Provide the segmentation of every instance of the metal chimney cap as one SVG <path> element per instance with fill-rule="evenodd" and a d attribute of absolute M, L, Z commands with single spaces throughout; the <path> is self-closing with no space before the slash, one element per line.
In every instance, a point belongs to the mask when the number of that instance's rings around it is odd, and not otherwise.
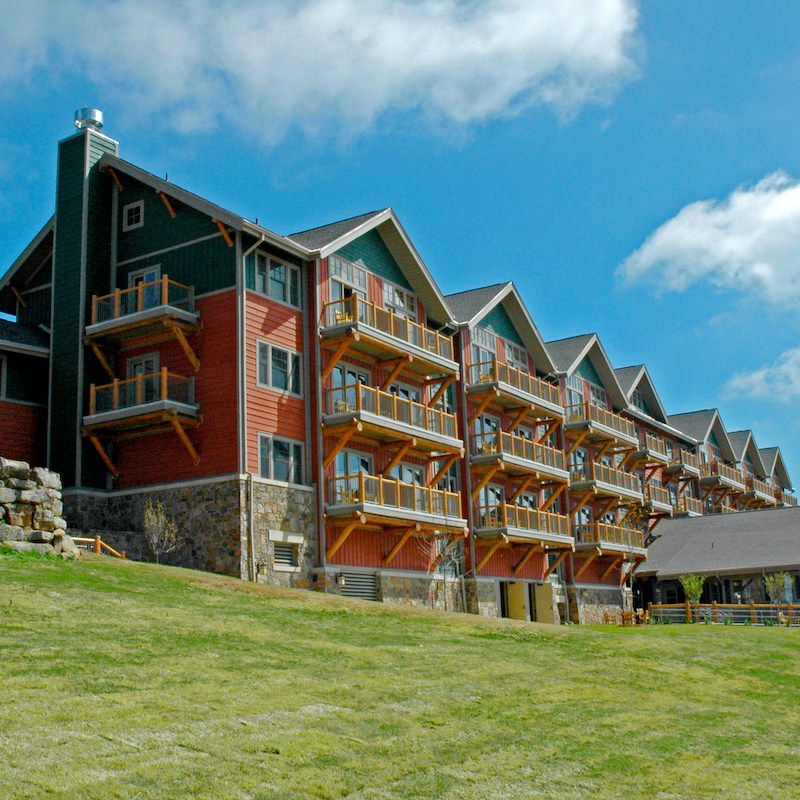
<path fill-rule="evenodd" d="M 100 131 L 103 127 L 103 113 L 100 109 L 92 108 L 83 108 L 76 110 L 74 122 L 77 129 L 91 128 Z"/>

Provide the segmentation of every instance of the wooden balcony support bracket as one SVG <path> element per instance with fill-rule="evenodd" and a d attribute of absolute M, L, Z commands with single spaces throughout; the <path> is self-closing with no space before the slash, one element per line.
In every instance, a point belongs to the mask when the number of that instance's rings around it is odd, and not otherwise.
<path fill-rule="evenodd" d="M 119 475 L 119 472 L 100 441 L 94 434 L 88 434 L 89 441 L 91 442 L 106 467 L 116 479 Z"/>
<path fill-rule="evenodd" d="M 549 423 L 544 433 L 537 439 L 537 443 L 542 444 L 549 438 L 551 434 L 555 432 L 558 427 L 562 424 L 562 420 L 558 419 L 553 420 L 546 420 L 542 422 Z"/>
<path fill-rule="evenodd" d="M 593 552 L 588 554 L 583 562 L 580 567 L 576 570 L 575 575 L 575 579 L 579 578 L 592 562 L 602 554 L 602 553 L 599 547 Z"/>
<path fill-rule="evenodd" d="M 337 538 L 328 548 L 326 552 L 326 559 L 328 560 L 332 559 L 348 538 L 352 532 L 359 524 L 363 524 L 366 520 L 360 515 L 358 518 L 349 522 L 345 525 Z"/>
<path fill-rule="evenodd" d="M 347 333 L 347 337 L 340 343 L 333 352 L 328 362 L 321 372 L 321 378 L 323 381 L 328 378 L 336 365 L 342 358 L 352 343 L 360 340 L 359 334 L 350 328 Z"/>
<path fill-rule="evenodd" d="M 439 388 L 430 399 L 427 404 L 429 408 L 433 408 L 443 395 L 452 383 L 456 380 L 455 376 L 450 375 L 436 380 L 441 380 Z"/>
<path fill-rule="evenodd" d="M 549 564 L 545 570 L 543 577 L 547 579 L 552 572 L 564 561 L 568 554 L 573 551 L 570 549 L 563 549 L 559 554 L 552 564 Z"/>
<path fill-rule="evenodd" d="M 429 486 L 435 486 L 444 476 L 458 459 L 463 456 L 463 450 L 461 454 L 454 454 L 447 457 L 440 468 L 433 477 L 426 485 Z"/>
<path fill-rule="evenodd" d="M 610 512 L 618 503 L 618 498 L 612 497 L 607 500 L 600 508 L 597 516 L 601 517 Z"/>
<path fill-rule="evenodd" d="M 482 399 L 475 410 L 469 418 L 468 423 L 471 426 L 485 410 L 493 400 L 500 396 L 500 392 L 497 390 L 487 393 Z"/>
<path fill-rule="evenodd" d="M 354 435 L 361 432 L 363 428 L 360 422 L 354 421 L 351 427 L 343 431 L 340 437 L 333 447 L 325 457 L 323 463 L 324 469 L 328 469 L 333 463 L 336 457 L 347 444 Z"/>
<path fill-rule="evenodd" d="M 228 247 L 233 247 L 234 243 L 228 231 L 226 226 L 218 219 L 214 218 L 212 221 L 218 228 L 220 232 Z"/>
<path fill-rule="evenodd" d="M 503 465 L 495 465 L 486 472 L 472 491 L 471 497 L 473 501 L 478 497 L 481 491 L 492 479 L 498 471 L 502 471 L 504 469 Z"/>
<path fill-rule="evenodd" d="M 641 508 L 632 504 L 628 509 L 620 523 L 623 525 L 629 521 L 629 520 L 634 521 L 639 516 Z"/>
<path fill-rule="evenodd" d="M 516 414 L 507 429 L 507 433 L 513 433 L 530 413 L 534 411 L 534 405 L 528 405 L 517 409 L 511 409 Z"/>
<path fill-rule="evenodd" d="M 583 431 L 575 438 L 567 451 L 565 455 L 565 460 L 568 460 L 571 455 L 572 455 L 588 436 L 588 431 Z"/>
<path fill-rule="evenodd" d="M 90 346 L 92 351 L 107 374 L 112 381 L 115 380 L 115 374 L 104 352 L 96 342 L 90 342 Z"/>
<path fill-rule="evenodd" d="M 528 561 L 540 548 L 538 545 L 534 545 L 529 548 L 516 565 L 514 566 L 512 574 L 516 577 Z"/>
<path fill-rule="evenodd" d="M 503 543 L 503 539 L 499 539 L 491 545 L 488 551 L 480 560 L 477 564 L 475 570 L 477 574 L 480 570 L 484 567 L 499 548 Z"/>
<path fill-rule="evenodd" d="M 509 497 L 508 502 L 513 505 L 517 500 L 528 488 L 535 479 L 535 475 L 529 475 L 524 477 L 518 487 L 514 490 L 513 494 Z"/>
<path fill-rule="evenodd" d="M 10 284 L 10 287 L 17 300 L 23 308 L 27 307 L 27 303 L 24 298 L 20 291 L 14 286 Z"/>
<path fill-rule="evenodd" d="M 557 486 L 549 498 L 543 504 L 540 509 L 542 511 L 547 511 L 553 506 L 556 501 L 565 490 L 567 485 L 563 483 Z"/>
<path fill-rule="evenodd" d="M 701 496 L 700 501 L 703 502 L 709 498 L 714 492 L 716 488 L 716 487 L 712 486 Z"/>
<path fill-rule="evenodd" d="M 600 579 L 603 582 L 613 570 L 619 563 L 617 559 L 612 559 L 610 563 L 602 573 L 601 572 Z"/>
<path fill-rule="evenodd" d="M 648 522 L 648 533 L 652 533 L 652 532 L 661 520 L 669 516 L 669 514 L 664 513 L 651 516 Z"/>
<path fill-rule="evenodd" d="M 175 431 L 195 464 L 199 464 L 200 458 L 194 446 L 189 438 L 180 421 L 176 417 L 172 417 L 170 421 Z"/>
<path fill-rule="evenodd" d="M 176 213 L 170 199 L 164 192 L 159 189 L 155 189 L 156 193 L 159 195 L 165 206 L 168 212 L 173 219 L 176 217 Z"/>
<path fill-rule="evenodd" d="M 382 367 L 391 368 L 389 374 L 380 386 L 380 390 L 386 392 L 401 372 L 404 366 L 409 365 L 413 362 L 413 355 L 407 354 L 394 359 L 381 362 Z"/>
<path fill-rule="evenodd" d="M 597 463 L 605 456 L 614 444 L 614 440 L 612 440 L 605 443 L 597 452 L 593 460 Z"/>
<path fill-rule="evenodd" d="M 392 548 L 388 554 L 383 558 L 383 565 L 388 566 L 394 559 L 403 547 L 414 534 L 420 531 L 421 525 L 417 524 L 413 527 L 402 531 L 402 534 L 399 540 Z"/>
<path fill-rule="evenodd" d="M 118 191 L 123 192 L 123 185 L 116 170 L 110 167 L 109 166 L 107 169 L 113 180 L 115 184 Z"/>
<path fill-rule="evenodd" d="M 416 439 L 413 438 L 401 443 L 399 447 L 382 472 L 383 477 L 388 476 L 392 469 L 400 463 L 410 449 L 416 447 Z"/>
<path fill-rule="evenodd" d="M 576 502 L 572 509 L 571 508 L 570 514 L 576 514 L 589 500 L 593 495 L 595 491 L 591 490 L 578 497 Z"/>
<path fill-rule="evenodd" d="M 199 371 L 200 367 L 200 361 L 197 357 L 188 341 L 184 331 L 182 327 L 171 320 L 166 320 L 165 324 L 172 332 L 195 372 Z"/>
<path fill-rule="evenodd" d="M 644 486 L 647 486 L 659 468 L 657 465 L 653 467 L 645 470 L 645 474 L 643 484 L 644 482 Z"/>

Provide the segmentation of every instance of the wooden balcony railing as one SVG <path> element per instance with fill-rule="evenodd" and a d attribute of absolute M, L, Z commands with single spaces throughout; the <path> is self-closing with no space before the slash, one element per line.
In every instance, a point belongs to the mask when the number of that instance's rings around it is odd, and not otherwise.
<path fill-rule="evenodd" d="M 116 380 L 109 384 L 90 386 L 90 415 L 132 408 L 159 401 L 169 401 L 190 405 L 194 405 L 194 379 L 169 373 L 166 368 L 162 368 L 159 372 L 143 375 L 127 380 Z"/>
<path fill-rule="evenodd" d="M 763 480 L 760 480 L 754 477 L 746 477 L 746 488 L 751 492 L 757 492 L 761 494 L 772 498 L 774 493 L 771 485 Z"/>
<path fill-rule="evenodd" d="M 696 454 L 685 449 L 680 449 L 670 461 L 670 467 L 680 467 L 687 466 L 695 469 L 699 469 L 700 463 L 698 456 Z"/>
<path fill-rule="evenodd" d="M 639 439 L 642 449 L 653 452 L 666 458 L 671 457 L 672 449 L 666 440 L 661 437 L 646 431 L 640 433 Z"/>
<path fill-rule="evenodd" d="M 573 530 L 576 543 L 587 544 L 605 542 L 617 544 L 629 547 L 644 548 L 644 533 L 637 529 L 597 522 L 574 525 Z"/>
<path fill-rule="evenodd" d="M 601 482 L 631 492 L 642 493 L 642 486 L 640 478 L 634 474 L 595 462 L 587 462 L 582 464 L 572 465 L 570 469 L 571 479 L 575 483 L 593 481 Z"/>
<path fill-rule="evenodd" d="M 681 513 L 690 513 L 698 515 L 702 515 L 703 511 L 703 506 L 701 501 L 695 498 L 684 496 L 678 496 L 674 505 L 675 511 Z"/>
<path fill-rule="evenodd" d="M 370 386 L 359 383 L 327 390 L 327 410 L 329 414 L 368 412 L 384 418 L 391 422 L 400 422 L 433 433 L 452 438 L 457 438 L 456 419 L 454 415 Z"/>
<path fill-rule="evenodd" d="M 453 349 L 452 338 L 401 315 L 355 296 L 324 304 L 322 327 L 332 327 L 348 323 L 362 324 L 380 331 L 406 343 L 411 344 L 445 359 L 453 361 Z"/>
<path fill-rule="evenodd" d="M 745 477 L 743 473 L 735 468 L 715 460 L 714 462 L 706 463 L 700 465 L 701 477 L 719 477 L 741 485 L 745 485 Z"/>
<path fill-rule="evenodd" d="M 583 403 L 572 405 L 566 407 L 566 424 L 594 422 L 632 439 L 637 439 L 635 424 L 615 413 L 602 408 L 587 401 Z"/>
<path fill-rule="evenodd" d="M 672 505 L 670 497 L 669 491 L 663 487 L 656 486 L 648 484 L 645 490 L 645 496 L 648 501 L 670 506 Z"/>
<path fill-rule="evenodd" d="M 475 363 L 468 366 L 468 383 L 472 384 L 498 382 L 506 384 L 518 390 L 550 404 L 560 406 L 561 402 L 558 387 L 516 368 L 500 362 L 495 358 L 489 361 Z"/>
<path fill-rule="evenodd" d="M 777 490 L 773 493 L 778 502 L 786 506 L 797 507 L 798 503 L 797 497 L 787 492 L 781 490 Z"/>
<path fill-rule="evenodd" d="M 460 494 L 403 482 L 396 479 L 373 476 L 362 473 L 357 474 L 332 478 L 329 484 L 329 504 L 334 505 L 361 503 L 370 503 L 375 505 L 409 510 L 414 512 L 460 518 Z"/>
<path fill-rule="evenodd" d="M 563 515 L 510 504 L 500 504 L 479 507 L 477 524 L 479 528 L 515 527 L 521 529 L 563 536 L 570 536 L 569 518 Z"/>
<path fill-rule="evenodd" d="M 501 453 L 560 470 L 566 470 L 565 454 L 561 450 L 544 445 L 527 438 L 513 434 L 499 431 L 473 435 L 472 440 L 472 455 L 477 456 Z"/>
<path fill-rule="evenodd" d="M 122 290 L 118 289 L 111 294 L 100 296 L 93 296 L 91 320 L 93 324 L 119 319 L 140 312 L 161 306 L 171 306 L 194 312 L 194 289 L 171 280 L 166 275 L 155 281 L 140 284 L 132 288 Z"/>

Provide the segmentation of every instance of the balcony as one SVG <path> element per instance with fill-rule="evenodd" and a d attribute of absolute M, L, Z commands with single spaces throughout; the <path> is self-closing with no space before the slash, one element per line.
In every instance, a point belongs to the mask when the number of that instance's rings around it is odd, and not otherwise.
<path fill-rule="evenodd" d="M 511 475 L 532 474 L 545 479 L 568 483 L 569 477 L 563 451 L 539 443 L 524 437 L 500 431 L 473 435 L 471 442 L 471 462 L 475 467 L 496 464 L 503 464 L 505 473 Z"/>
<path fill-rule="evenodd" d="M 332 344 L 345 342 L 349 349 L 361 352 L 378 359 L 399 355 L 412 357 L 407 367 L 409 371 L 425 376 L 442 373 L 459 375 L 459 365 L 454 361 L 452 338 L 410 319 L 354 295 L 345 299 L 327 303 L 323 307 L 321 326 L 322 341 Z M 344 349 L 337 359 L 343 355 Z"/>
<path fill-rule="evenodd" d="M 478 507 L 475 536 L 484 539 L 501 538 L 508 542 L 538 542 L 565 545 L 571 547 L 573 543 L 568 517 L 558 514 L 510 504 L 500 504 Z"/>
<path fill-rule="evenodd" d="M 798 503 L 797 497 L 787 492 L 780 490 L 775 490 L 774 496 L 779 506 L 788 507 L 797 507 Z"/>
<path fill-rule="evenodd" d="M 694 453 L 684 449 L 680 449 L 669 461 L 668 465 L 665 468 L 665 472 L 679 475 L 683 477 L 699 477 L 700 473 L 700 462 L 698 456 Z"/>
<path fill-rule="evenodd" d="M 747 491 L 745 497 L 763 506 L 773 506 L 777 503 L 772 486 L 768 483 L 753 477 L 746 477 L 746 487 Z"/>
<path fill-rule="evenodd" d="M 584 433 L 586 438 L 598 440 L 611 440 L 632 447 L 638 447 L 639 442 L 634 423 L 617 414 L 586 401 L 566 407 L 565 431 Z"/>
<path fill-rule="evenodd" d="M 646 550 L 643 531 L 637 529 L 598 522 L 583 524 L 573 526 L 577 550 L 599 548 L 604 551 L 620 552 L 624 553 L 631 552 L 639 554 L 646 554 Z"/>
<path fill-rule="evenodd" d="M 547 417 L 564 418 L 564 409 L 561 403 L 558 387 L 516 368 L 493 360 L 471 364 L 467 367 L 467 393 L 472 397 L 482 396 L 489 392 L 496 392 L 496 404 L 505 407 L 514 408 L 519 407 L 520 403 L 532 405 L 534 413 Z"/>
<path fill-rule="evenodd" d="M 402 482 L 397 479 L 368 475 L 363 472 L 353 475 L 335 477 L 329 480 L 326 511 L 329 516 L 341 516 L 375 522 L 387 526 L 402 527 L 412 523 L 419 523 L 424 527 L 455 531 L 463 534 L 466 530 L 466 520 L 461 517 L 460 494 L 443 490 Z"/>
<path fill-rule="evenodd" d="M 715 485 L 727 490 L 740 493 L 744 493 L 746 489 L 746 479 L 742 472 L 735 468 L 717 461 L 700 465 L 701 483 L 707 485 Z"/>
<path fill-rule="evenodd" d="M 364 384 L 360 383 L 326 390 L 326 410 L 324 421 L 326 428 L 334 428 L 339 425 L 348 426 L 357 420 L 376 439 L 395 441 L 403 438 L 416 440 L 419 445 L 429 450 L 444 449 L 450 452 L 458 453 L 462 451 L 462 443 L 458 436 L 455 415 L 425 405 Z"/>
<path fill-rule="evenodd" d="M 572 465 L 570 469 L 571 490 L 576 493 L 590 491 L 595 494 L 611 497 L 617 497 L 621 500 L 643 501 L 642 487 L 640 478 L 634 474 L 595 462 L 587 462 L 582 464 Z"/>
<path fill-rule="evenodd" d="M 674 515 L 701 516 L 703 513 L 703 503 L 698 499 L 681 495 L 676 500 L 673 513 Z"/>
<path fill-rule="evenodd" d="M 671 514 L 673 509 L 669 491 L 665 488 L 648 484 L 645 488 L 645 500 L 652 510 L 664 514 Z"/>
<path fill-rule="evenodd" d="M 670 460 L 671 446 L 662 438 L 647 431 L 639 433 L 639 449 L 635 456 L 635 461 L 655 466 L 663 466 L 669 464 Z"/>

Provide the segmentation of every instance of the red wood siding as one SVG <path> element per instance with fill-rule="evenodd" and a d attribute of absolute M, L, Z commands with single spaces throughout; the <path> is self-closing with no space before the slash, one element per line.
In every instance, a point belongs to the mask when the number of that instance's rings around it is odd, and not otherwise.
<path fill-rule="evenodd" d="M 45 407 L 16 403 L 12 401 L 0 400 L 0 456 L 14 460 L 26 461 L 32 466 L 44 466 L 46 457 L 46 434 L 47 412 Z"/>
<path fill-rule="evenodd" d="M 159 351 L 161 365 L 178 374 L 195 377 L 195 395 L 203 421 L 201 426 L 186 430 L 200 457 L 200 463 L 195 465 L 178 436 L 173 432 L 120 441 L 116 446 L 114 458 L 120 473 L 114 487 L 121 488 L 193 479 L 238 472 L 237 420 L 237 351 L 236 292 L 232 290 L 197 299 L 197 304 L 203 326 L 200 333 L 188 339 L 201 362 L 200 370 L 195 374 L 179 346 L 174 340 L 122 353 L 116 363 L 117 375 L 125 375 L 125 360 L 138 354 Z"/>
<path fill-rule="evenodd" d="M 272 301 L 267 298 L 249 291 L 246 295 L 246 332 L 245 345 L 247 432 L 247 470 L 259 474 L 258 433 L 265 433 L 305 442 L 306 436 L 306 400 L 309 396 L 309 387 L 304 385 L 302 398 L 287 395 L 258 385 L 258 371 L 257 348 L 259 340 L 298 353 L 303 358 L 303 313 Z M 309 458 L 309 451 L 306 447 L 305 458 Z"/>
<path fill-rule="evenodd" d="M 382 562 L 399 540 L 401 534 L 395 534 L 385 530 L 381 532 L 376 530 L 355 529 L 329 563 L 337 565 L 427 572 L 428 568 L 432 538 L 411 537 L 387 567 Z M 327 529 L 328 543 L 335 542 L 339 529 L 329 523 Z"/>
<path fill-rule="evenodd" d="M 524 556 L 528 548 L 523 546 L 508 548 L 499 548 L 477 574 L 482 577 L 495 577 L 519 579 L 544 580 L 543 574 L 545 567 L 545 556 L 543 552 L 535 553 L 525 564 L 516 577 L 513 572 L 515 566 Z M 490 545 L 482 544 L 476 544 L 476 556 L 478 564 L 490 550 Z"/>

